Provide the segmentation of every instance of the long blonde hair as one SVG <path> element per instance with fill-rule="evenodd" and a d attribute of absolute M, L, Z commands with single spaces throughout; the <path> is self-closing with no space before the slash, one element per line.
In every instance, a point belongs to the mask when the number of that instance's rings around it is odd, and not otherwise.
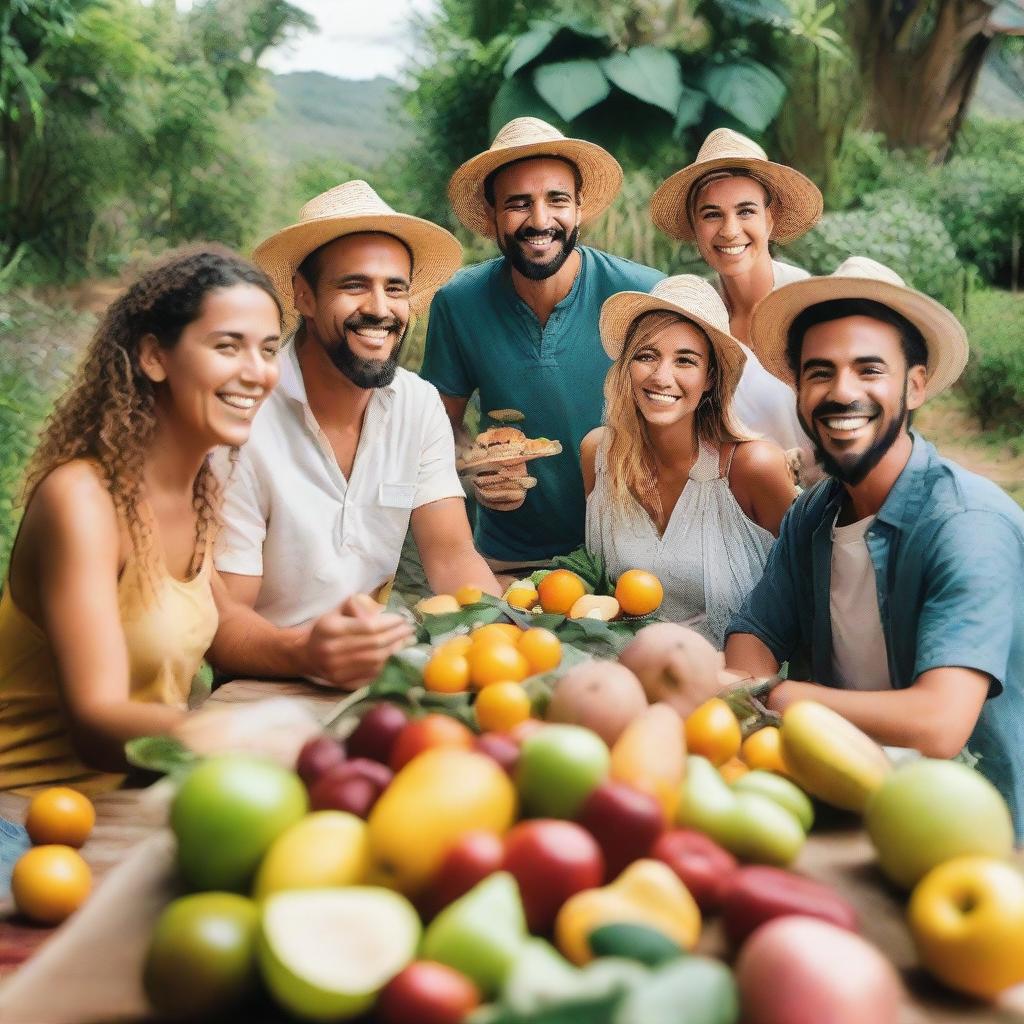
<path fill-rule="evenodd" d="M 680 313 L 667 310 L 658 310 L 642 314 L 631 323 L 621 352 L 607 374 L 604 388 L 605 400 L 605 425 L 608 439 L 605 455 L 605 467 L 613 512 L 624 518 L 639 514 L 638 504 L 657 522 L 661 521 L 662 512 L 651 441 L 647 423 L 637 407 L 630 372 L 630 365 L 636 353 L 672 324 L 680 323 L 693 327 L 704 337 L 708 352 L 707 376 L 712 385 L 704 394 L 694 414 L 694 433 L 698 442 L 716 449 L 725 443 L 751 440 L 752 436 L 735 416 L 730 395 L 726 397 L 724 381 L 714 347 L 706 331 L 697 323 Z"/>

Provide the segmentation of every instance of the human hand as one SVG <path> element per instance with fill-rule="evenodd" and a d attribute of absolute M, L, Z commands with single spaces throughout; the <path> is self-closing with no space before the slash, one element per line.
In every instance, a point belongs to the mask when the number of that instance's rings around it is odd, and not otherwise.
<path fill-rule="evenodd" d="M 305 645 L 307 674 L 341 689 L 355 689 L 361 683 L 376 676 L 390 656 L 409 644 L 413 633 L 412 625 L 400 615 L 384 612 L 383 607 L 366 594 L 351 595 L 338 609 L 326 613 L 314 622 Z"/>

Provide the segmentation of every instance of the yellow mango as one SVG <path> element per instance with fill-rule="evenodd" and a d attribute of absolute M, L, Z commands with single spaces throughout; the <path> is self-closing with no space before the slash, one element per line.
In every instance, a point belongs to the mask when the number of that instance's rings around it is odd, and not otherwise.
<path fill-rule="evenodd" d="M 892 764 L 880 746 L 857 727 L 832 709 L 813 701 L 803 700 L 793 704 L 784 712 L 781 730 L 782 756 L 791 776 L 806 792 L 836 807 L 862 813 L 871 794 L 877 790 L 892 769 Z"/>
<path fill-rule="evenodd" d="M 673 822 L 679 797 L 679 791 L 685 772 L 686 747 L 683 721 L 675 710 L 666 703 L 660 702 L 651 706 L 627 725 L 611 748 L 610 777 L 655 797 L 664 811 L 666 822 Z"/>
<path fill-rule="evenodd" d="M 374 862 L 371 876 L 375 882 L 415 896 L 432 880 L 449 850 L 466 832 L 480 830 L 504 834 L 516 818 L 517 793 L 508 775 L 492 758 L 469 750 L 438 747 L 421 753 L 402 768 L 373 807 L 368 821 L 371 858 Z"/>

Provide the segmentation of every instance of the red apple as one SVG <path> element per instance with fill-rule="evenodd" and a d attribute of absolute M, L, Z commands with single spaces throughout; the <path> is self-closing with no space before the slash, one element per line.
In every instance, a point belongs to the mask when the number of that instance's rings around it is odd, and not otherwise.
<path fill-rule="evenodd" d="M 477 737 L 474 743 L 474 748 L 495 760 L 510 776 L 514 775 L 515 769 L 518 763 L 520 750 L 518 743 L 507 734 L 488 732 Z"/>
<path fill-rule="evenodd" d="M 700 909 L 705 914 L 716 911 L 720 908 L 727 884 L 738 869 L 738 863 L 733 856 L 701 832 L 687 829 L 673 829 L 663 834 L 655 843 L 651 850 L 651 857 L 667 864 L 681 880 L 694 898 Z"/>
<path fill-rule="evenodd" d="M 296 764 L 296 771 L 308 788 L 329 770 L 345 761 L 345 746 L 330 736 L 322 735 L 308 740 L 301 749 Z"/>
<path fill-rule="evenodd" d="M 604 880 L 604 859 L 598 843 L 583 827 L 573 822 L 555 819 L 537 819 L 523 822 L 513 827 L 505 837 L 505 852 L 502 868 L 514 876 L 518 884 L 529 928 L 536 933 L 544 933 L 550 930 L 558 911 L 569 897 L 582 890 L 599 887 Z"/>
<path fill-rule="evenodd" d="M 397 738 L 409 720 L 406 712 L 400 707 L 391 703 L 383 702 L 373 707 L 363 716 L 355 729 L 346 739 L 346 748 L 350 758 L 365 758 L 389 765 L 392 749 Z"/>
<path fill-rule="evenodd" d="M 585 800 L 576 820 L 595 837 L 604 854 L 607 880 L 615 879 L 627 865 L 635 860 L 649 855 L 652 845 L 664 829 L 664 816 L 660 804 L 650 795 L 620 782 L 606 781 L 597 786 Z"/>
<path fill-rule="evenodd" d="M 458 1024 L 480 1004 L 480 993 L 476 985 L 462 973 L 442 963 L 421 959 L 410 964 L 390 981 L 380 993 L 374 1011 L 374 1019 L 384 1024 Z"/>
<path fill-rule="evenodd" d="M 504 856 L 504 844 L 502 838 L 495 833 L 484 831 L 472 831 L 463 835 L 444 857 L 440 869 L 423 897 L 421 909 L 426 917 L 433 917 L 442 909 L 463 895 L 489 875 L 501 869 Z"/>
<path fill-rule="evenodd" d="M 363 758 L 355 758 L 343 762 L 320 777 L 310 790 L 310 810 L 337 810 L 346 811 L 365 819 L 381 794 L 393 778 L 391 770 L 378 762 Z"/>
<path fill-rule="evenodd" d="M 461 722 L 451 716 L 441 713 L 430 713 L 421 718 L 408 722 L 400 732 L 392 748 L 389 763 L 393 771 L 397 772 L 416 756 L 426 750 L 441 746 L 471 749 L 475 738 L 473 732 Z"/>

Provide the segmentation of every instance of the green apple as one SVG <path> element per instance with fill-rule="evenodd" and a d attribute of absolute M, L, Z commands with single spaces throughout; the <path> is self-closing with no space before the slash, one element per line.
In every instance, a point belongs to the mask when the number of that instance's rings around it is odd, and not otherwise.
<path fill-rule="evenodd" d="M 224 755 L 203 760 L 185 779 L 172 804 L 169 821 L 178 841 L 178 864 L 184 880 L 193 888 L 216 890 L 247 890 L 260 861 L 271 844 L 282 832 L 305 815 L 308 805 L 305 787 L 297 775 L 266 759 L 247 755 Z"/>
<path fill-rule="evenodd" d="M 259 963 L 266 986 L 280 1006 L 301 1019 L 316 1021 L 346 1020 L 364 1013 L 373 1003 L 379 991 L 414 959 L 421 932 L 419 917 L 405 896 L 376 886 L 292 890 L 273 894 L 263 903 L 259 947 Z"/>
<path fill-rule="evenodd" d="M 810 831 L 814 820 L 814 811 L 812 801 L 798 786 L 774 772 L 759 770 L 752 770 L 742 775 L 732 783 L 733 792 L 751 792 L 760 794 L 775 802 L 795 816 L 805 831 Z"/>
<path fill-rule="evenodd" d="M 910 890 L 931 868 L 955 857 L 973 854 L 1004 858 L 1010 854 L 1014 840 L 1013 824 L 1006 803 L 993 785 L 976 771 L 958 762 L 920 758 L 893 771 L 868 801 L 865 813 L 865 825 L 876 850 L 882 871 L 897 885 Z"/>
<path fill-rule="evenodd" d="M 489 876 L 441 911 L 426 929 L 420 958 L 439 961 L 462 972 L 475 982 L 486 998 L 498 991 L 521 952 L 527 937 L 525 915 L 515 879 L 508 872 L 498 872 Z"/>
<path fill-rule="evenodd" d="M 609 774 L 610 750 L 597 734 L 581 726 L 562 724 L 550 724 L 528 736 L 522 744 L 516 779 L 525 812 L 528 816 L 573 819 L 586 798 Z"/>
<path fill-rule="evenodd" d="M 249 899 L 233 893 L 210 892 L 188 895 L 173 901 L 163 911 L 154 930 L 144 969 L 144 986 L 153 1008 L 163 1016 L 174 1018 L 205 1018 L 228 1013 L 257 988 L 256 951 L 258 916 L 256 905 Z"/>
<path fill-rule="evenodd" d="M 801 822 L 793 813 L 760 792 L 733 791 L 708 759 L 697 755 L 687 757 L 687 767 L 676 815 L 677 824 L 703 832 L 739 859 L 784 867 L 791 863 L 802 849 L 806 836 Z"/>
<path fill-rule="evenodd" d="M 1024 876 L 1020 869 L 1004 861 L 982 856 L 956 857 L 931 870 L 915 887 L 908 908 L 908 920 L 921 962 L 936 977 L 952 988 L 982 998 L 993 998 L 1005 989 L 1024 982 Z"/>

